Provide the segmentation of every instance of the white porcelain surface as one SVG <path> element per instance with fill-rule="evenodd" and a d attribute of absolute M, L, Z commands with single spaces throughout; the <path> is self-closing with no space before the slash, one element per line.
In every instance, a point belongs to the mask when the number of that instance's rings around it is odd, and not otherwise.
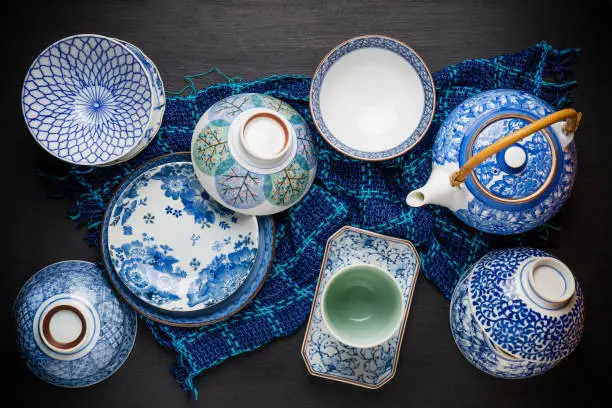
<path fill-rule="evenodd" d="M 372 48 L 365 48 L 348 54 L 333 65 L 328 72 L 323 82 L 321 90 L 321 106 L 323 117 L 329 128 L 340 141 L 352 148 L 363 151 L 372 152 L 388 150 L 400 144 L 406 136 L 415 130 L 421 118 L 424 105 L 424 94 L 421 82 L 414 68 L 402 57 L 388 50 Z"/>
<path fill-rule="evenodd" d="M 425 64 L 412 49 L 396 40 L 381 36 L 364 36 L 349 40 L 332 50 L 320 64 L 313 78 L 310 96 L 310 105 L 314 121 L 323 137 L 335 148 L 348 156 L 365 160 L 385 160 L 399 155 L 412 148 L 424 135 L 432 120 L 435 103 L 435 91 L 432 78 Z"/>

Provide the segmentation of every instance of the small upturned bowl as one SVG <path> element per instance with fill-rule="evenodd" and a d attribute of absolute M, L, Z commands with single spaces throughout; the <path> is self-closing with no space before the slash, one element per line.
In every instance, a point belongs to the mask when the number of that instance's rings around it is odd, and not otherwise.
<path fill-rule="evenodd" d="M 157 132 L 165 104 L 162 81 L 154 77 L 156 70 L 148 58 L 137 54 L 138 49 L 122 41 L 95 34 L 82 34 L 61 39 L 44 50 L 36 59 L 28 71 L 22 89 L 22 109 L 28 129 L 37 142 L 50 154 L 71 164 L 101 166 L 114 164 L 131 158 L 146 146 Z"/>
<path fill-rule="evenodd" d="M 104 380 L 117 371 L 124 363 L 129 355 L 135 340 L 137 329 L 137 314 L 123 303 L 105 278 L 101 268 L 92 263 L 83 261 L 64 261 L 47 266 L 35 274 L 24 284 L 14 303 L 14 315 L 19 351 L 26 365 L 37 377 L 53 385 L 72 388 L 89 386 Z"/>
<path fill-rule="evenodd" d="M 236 212 L 251 215 L 270 215 L 286 210 L 302 199 L 313 183 L 316 174 L 317 160 L 315 147 L 308 124 L 298 112 L 282 100 L 264 94 L 247 93 L 230 96 L 214 104 L 202 116 L 197 124 L 192 137 L 191 154 L 196 176 L 206 191 L 220 204 Z"/>
<path fill-rule="evenodd" d="M 584 324 L 584 302 L 582 290 L 568 267 L 555 257 L 541 250 L 528 248 L 515 248 L 491 252 L 476 262 L 456 286 L 451 299 L 450 314 L 451 329 L 454 340 L 464 357 L 479 369 L 493 376 L 508 379 L 528 378 L 547 372 L 576 349 L 582 336 Z"/>

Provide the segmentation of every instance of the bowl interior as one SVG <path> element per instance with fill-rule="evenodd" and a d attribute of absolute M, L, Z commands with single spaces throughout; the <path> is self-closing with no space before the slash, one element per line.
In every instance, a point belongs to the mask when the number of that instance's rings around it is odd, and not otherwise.
<path fill-rule="evenodd" d="M 145 69 L 136 56 L 116 40 L 96 35 L 79 35 L 60 40 L 50 46 L 38 56 L 27 73 L 22 90 L 22 106 L 25 119 L 31 133 L 42 147 L 55 156 L 71 163 L 97 165 L 110 162 L 126 154 L 145 136 L 152 112 L 152 85 Z"/>
<path fill-rule="evenodd" d="M 323 294 L 322 305 L 323 319 L 330 332 L 340 341 L 348 345 L 356 347 L 372 347 L 385 341 L 396 332 L 402 321 L 403 312 L 401 291 L 398 284 L 390 274 L 380 269 L 370 265 L 354 265 L 337 272 L 328 282 Z"/>
<path fill-rule="evenodd" d="M 435 97 L 431 77 L 423 62 L 410 48 L 394 40 L 383 37 L 367 37 L 351 40 L 334 49 L 322 63 L 315 74 L 311 96 L 311 104 L 315 121 L 324 137 L 335 147 L 351 156 L 366 159 L 386 159 L 402 153 L 417 143 L 424 134 L 431 121 Z"/>

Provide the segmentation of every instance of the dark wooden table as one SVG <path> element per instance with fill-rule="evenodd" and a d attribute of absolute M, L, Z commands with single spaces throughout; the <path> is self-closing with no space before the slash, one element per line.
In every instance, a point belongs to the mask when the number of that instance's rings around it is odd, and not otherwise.
<path fill-rule="evenodd" d="M 611 372 L 610 305 L 612 250 L 610 246 L 612 199 L 612 120 L 610 55 L 612 4 L 608 1 L 444 1 L 278 1 L 270 0 L 168 1 L 48 1 L 38 4 L 23 0 L 3 11 L 3 42 L 2 155 L 2 242 L 0 304 L 4 402 L 11 398 L 17 406 L 150 407 L 206 406 L 211 407 L 320 407 L 325 406 L 380 407 L 481 406 L 514 407 L 607 405 L 610 401 Z M 448 303 L 436 288 L 422 277 L 418 282 L 395 379 L 377 392 L 309 377 L 299 352 L 305 329 L 250 353 L 232 359 L 198 377 L 199 401 L 193 402 L 180 390 L 171 372 L 175 356 L 157 344 L 150 332 L 141 324 L 136 344 L 125 366 L 107 381 L 86 389 L 67 390 L 47 385 L 30 374 L 18 360 L 9 312 L 15 295 L 29 276 L 47 264 L 66 259 L 95 259 L 98 251 L 87 246 L 65 215 L 70 202 L 49 199 L 43 184 L 36 174 L 37 161 L 52 161 L 29 136 L 21 116 L 20 97 L 22 79 L 35 56 L 49 44 L 66 35 L 91 32 L 110 35 L 137 44 L 156 62 L 168 91 L 182 88 L 182 76 L 217 67 L 228 74 L 253 79 L 277 73 L 311 74 L 324 54 L 338 43 L 357 34 L 378 33 L 395 37 L 415 47 L 433 71 L 472 57 L 486 57 L 519 50 L 545 39 L 555 46 L 581 46 L 585 51 L 574 72 L 579 85 L 573 93 L 576 107 L 584 112 L 584 122 L 577 136 L 579 172 L 575 189 L 562 219 L 563 229 L 552 237 L 553 251 L 569 265 L 584 287 L 587 311 L 586 327 L 582 343 L 575 353 L 552 371 L 532 380 L 506 381 L 487 376 L 470 365 L 457 351 L 448 326 Z"/>

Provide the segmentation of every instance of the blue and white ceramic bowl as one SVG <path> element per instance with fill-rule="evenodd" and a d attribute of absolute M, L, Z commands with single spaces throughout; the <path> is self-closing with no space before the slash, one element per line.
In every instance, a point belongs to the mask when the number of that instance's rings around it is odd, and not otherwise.
<path fill-rule="evenodd" d="M 386 160 L 400 155 L 411 149 L 423 138 L 433 119 L 436 97 L 433 79 L 425 63 L 415 51 L 401 42 L 391 38 L 377 35 L 368 35 L 350 39 L 334 48 L 320 63 L 313 77 L 310 93 L 310 108 L 314 122 L 320 133 L 333 148 L 350 157 L 370 161 Z"/>
<path fill-rule="evenodd" d="M 14 306 L 18 347 L 29 369 L 42 380 L 58 386 L 69 387 L 84 387 L 100 382 L 114 373 L 126 360 L 135 341 L 137 326 L 136 314 L 119 299 L 104 277 L 104 271 L 92 263 L 81 261 L 64 261 L 47 266 L 31 277 L 18 294 Z"/>
<path fill-rule="evenodd" d="M 166 105 L 165 89 L 159 71 L 155 65 L 144 53 L 141 49 L 130 43 L 117 39 L 120 42 L 137 56 L 139 60 L 146 69 L 154 88 L 153 95 L 153 105 L 154 107 L 149 126 L 146 132 L 145 138 L 128 154 L 124 156 L 119 160 L 109 164 L 115 164 L 127 161 L 136 156 L 146 148 L 156 135 L 161 125 Z"/>
<path fill-rule="evenodd" d="M 526 248 L 516 248 L 491 252 L 476 263 L 460 281 L 453 292 L 450 309 L 451 330 L 456 343 L 461 352 L 474 366 L 493 376 L 511 379 L 533 377 L 551 369 L 578 347 L 582 335 L 584 322 L 584 301 L 582 291 L 570 270 L 562 262 L 541 250 Z"/>
<path fill-rule="evenodd" d="M 22 107 L 25 120 L 31 133 L 40 145 L 52 155 L 70 163 L 82 165 L 109 165 L 126 159 L 150 140 L 158 129 L 165 102 L 159 97 L 159 81 L 152 76 L 153 69 L 146 66 L 147 57 L 136 55 L 134 48 L 115 39 L 93 34 L 83 34 L 65 38 L 51 45 L 38 56 L 27 73 L 22 90 Z"/>
<path fill-rule="evenodd" d="M 312 185 L 316 174 L 317 162 L 316 152 L 309 126 L 300 114 L 284 101 L 267 95 L 251 93 L 228 96 L 216 103 L 203 114 L 195 128 L 192 139 L 191 156 L 198 179 L 206 190 L 217 202 L 236 212 L 251 215 L 269 215 L 288 209 L 302 199 Z"/>

